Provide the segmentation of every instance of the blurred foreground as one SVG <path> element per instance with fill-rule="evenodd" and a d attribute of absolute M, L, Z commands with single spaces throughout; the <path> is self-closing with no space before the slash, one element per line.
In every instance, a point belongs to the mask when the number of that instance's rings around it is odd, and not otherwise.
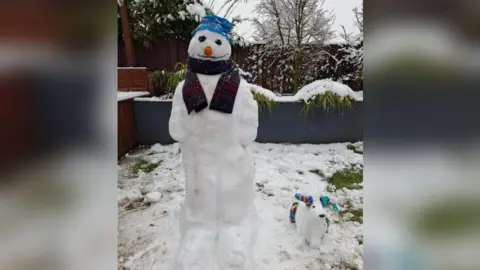
<path fill-rule="evenodd" d="M 480 170 L 480 136 L 478 121 L 480 110 L 478 105 L 480 72 L 480 51 L 478 45 L 479 14 L 478 1 L 408 1 L 388 2 L 365 2 L 366 15 L 365 48 L 365 93 L 366 107 L 364 136 L 365 144 L 365 269 L 373 270 L 378 269 L 480 269 Z"/>
<path fill-rule="evenodd" d="M 100 1 L 82 1 L 81 5 L 76 1 L 57 2 L 53 6 L 51 1 L 17 1 L 0 6 L 0 127 L 0 255 L 0 270 L 17 270 L 116 269 L 116 121 L 116 72 L 116 49 L 115 45 L 116 27 L 115 6 L 113 2 L 106 5 Z"/>

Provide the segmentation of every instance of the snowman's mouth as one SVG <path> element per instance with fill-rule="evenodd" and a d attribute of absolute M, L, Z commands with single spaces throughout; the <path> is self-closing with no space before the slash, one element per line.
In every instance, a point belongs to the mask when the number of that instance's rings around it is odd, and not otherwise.
<path fill-rule="evenodd" d="M 196 55 L 203 58 L 214 59 L 218 59 L 226 57 L 228 54 L 226 54 L 222 56 L 214 57 L 216 56 L 210 56 L 198 54 Z"/>

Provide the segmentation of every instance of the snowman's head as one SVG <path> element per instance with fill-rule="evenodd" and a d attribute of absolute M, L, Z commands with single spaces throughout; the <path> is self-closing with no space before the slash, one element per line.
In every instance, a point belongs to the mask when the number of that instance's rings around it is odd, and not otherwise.
<path fill-rule="evenodd" d="M 231 55 L 231 46 L 228 40 L 224 36 L 212 31 L 206 30 L 201 30 L 196 32 L 189 44 L 188 53 L 190 57 L 202 60 L 218 61 L 223 60 L 228 60 Z"/>
<path fill-rule="evenodd" d="M 193 36 L 189 44 L 188 53 L 190 57 L 202 60 L 217 61 L 230 59 L 231 53 L 231 46 L 229 40 L 229 34 L 232 28 L 232 24 L 226 19 L 213 15 L 209 15 L 202 18 L 200 24 L 193 32 Z"/>

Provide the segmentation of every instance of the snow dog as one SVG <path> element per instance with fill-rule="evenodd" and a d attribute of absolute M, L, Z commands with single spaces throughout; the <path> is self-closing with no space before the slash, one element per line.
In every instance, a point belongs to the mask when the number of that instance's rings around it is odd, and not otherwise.
<path fill-rule="evenodd" d="M 290 209 L 290 222 L 296 226 L 298 236 L 309 246 L 316 247 L 320 247 L 328 230 L 327 212 L 326 208 L 331 207 L 333 211 L 338 212 L 338 207 L 335 199 L 327 196 L 321 196 L 317 199 L 310 195 L 306 196 L 297 192 L 294 197 L 295 200 Z"/>

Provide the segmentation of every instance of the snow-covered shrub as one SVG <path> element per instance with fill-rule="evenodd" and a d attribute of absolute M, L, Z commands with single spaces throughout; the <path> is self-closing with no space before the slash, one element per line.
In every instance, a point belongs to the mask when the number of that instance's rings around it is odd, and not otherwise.
<path fill-rule="evenodd" d="M 341 112 L 345 109 L 351 109 L 353 101 L 363 101 L 363 96 L 359 95 L 348 86 L 341 83 L 330 80 L 317 80 L 303 87 L 293 96 L 278 96 L 273 92 L 258 85 L 250 84 L 250 87 L 255 99 L 259 105 L 260 110 L 261 108 L 266 107 L 270 110 L 274 107 L 276 102 L 303 102 L 304 106 L 301 112 L 303 116 L 308 116 L 314 107 L 322 107 L 327 113 L 332 109 L 337 109 Z"/>
<path fill-rule="evenodd" d="M 345 84 L 356 90 L 363 90 L 363 41 L 359 41 L 350 44 L 346 43 L 335 43 L 326 45 L 325 50 L 325 54 L 329 57 L 325 57 L 325 61 L 320 68 L 319 79 L 331 79 Z"/>
<path fill-rule="evenodd" d="M 159 0 L 136 0 L 134 1 L 128 1 L 128 8 L 130 12 L 130 31 L 133 35 L 133 38 L 145 46 L 148 46 L 156 41 L 160 37 L 171 37 L 187 40 L 191 38 L 191 32 L 197 27 L 201 17 L 214 13 L 200 0 L 171 0 L 167 1 Z"/>
<path fill-rule="evenodd" d="M 203 0 L 171 0 L 167 1 L 161 0 L 137 0 L 128 2 L 128 8 L 130 12 L 130 31 L 136 41 L 147 47 L 156 42 L 160 37 L 165 38 L 173 38 L 187 40 L 191 39 L 191 32 L 197 27 L 201 17 L 215 14 Z M 233 30 L 230 37 L 232 45 L 245 46 L 246 44 L 245 40 Z M 233 27 L 245 19 L 236 16 L 232 21 Z M 119 35 L 121 38 L 121 25 L 119 22 Z"/>
<path fill-rule="evenodd" d="M 246 62 L 243 66 L 244 70 L 252 74 L 252 82 L 281 94 L 290 93 L 295 93 L 295 90 L 300 88 L 314 81 L 322 79 L 330 79 L 347 85 L 357 91 L 363 89 L 363 42 L 359 42 L 354 44 L 329 44 L 321 46 L 308 44 L 297 48 L 293 45 L 283 45 L 271 43 L 261 44 L 253 44 L 248 47 L 248 55 Z"/>

